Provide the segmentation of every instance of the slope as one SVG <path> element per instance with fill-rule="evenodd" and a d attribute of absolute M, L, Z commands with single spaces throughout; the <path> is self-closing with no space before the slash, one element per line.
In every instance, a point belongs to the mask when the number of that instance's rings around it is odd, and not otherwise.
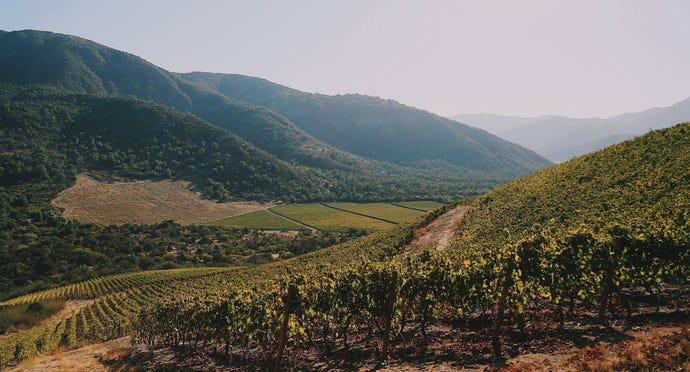
<path fill-rule="evenodd" d="M 317 167 L 351 169 L 360 159 L 332 148 L 308 135 L 284 118 L 269 110 L 227 98 L 187 81 L 140 58 L 81 38 L 49 32 L 28 30 L 0 33 L 0 48 L 4 51 L 0 56 L 0 82 L 16 84 L 37 84 L 54 86 L 68 92 L 108 95 L 130 95 L 192 113 L 209 122 L 236 134 L 260 148 L 282 159 Z"/>
<path fill-rule="evenodd" d="M 641 137 L 577 158 L 504 185 L 477 199 L 464 221 L 456 244 L 458 248 L 477 247 L 492 250 L 497 250 L 532 236 L 538 235 L 560 239 L 583 228 L 595 235 L 605 235 L 612 227 L 619 227 L 639 234 L 662 234 L 675 241 L 686 242 L 690 228 L 690 147 L 690 122 L 670 128 L 651 132 Z"/>
<path fill-rule="evenodd" d="M 0 95 L 4 100 L 0 114 L 2 118 L 2 186 L 11 186 L 29 182 L 43 182 L 52 178 L 63 180 L 75 178 L 77 168 L 104 172 L 110 175 L 139 179 L 172 177 L 192 181 L 200 187 L 206 195 L 218 200 L 227 200 L 233 197 L 249 199 L 268 199 L 291 194 L 300 195 L 312 193 L 315 182 L 304 172 L 277 159 L 228 132 L 204 122 L 195 116 L 149 102 L 128 98 L 54 94 L 41 90 L 5 88 L 0 91 Z"/>
<path fill-rule="evenodd" d="M 393 101 L 355 94 L 332 96 L 307 93 L 279 85 L 263 79 L 238 75 L 204 73 L 199 72 L 180 75 L 190 80 L 204 84 L 228 97 L 268 107 L 282 114 L 306 132 L 331 145 L 358 155 L 399 164 L 406 164 L 428 160 L 438 160 L 467 169 L 489 171 L 516 176 L 548 166 L 548 162 L 532 152 L 500 139 L 481 130 L 458 124 L 450 120 Z"/>
<path fill-rule="evenodd" d="M 589 118 L 583 119 L 558 116 L 545 116 L 534 118 L 525 118 L 483 114 L 474 116 L 470 115 L 460 115 L 453 118 L 458 121 L 486 129 L 501 137 L 531 149 L 553 161 L 560 162 L 585 153 L 601 149 L 607 146 L 645 133 L 650 130 L 659 129 L 690 120 L 690 97 L 669 107 L 653 108 L 640 112 L 623 114 L 608 118 Z"/>

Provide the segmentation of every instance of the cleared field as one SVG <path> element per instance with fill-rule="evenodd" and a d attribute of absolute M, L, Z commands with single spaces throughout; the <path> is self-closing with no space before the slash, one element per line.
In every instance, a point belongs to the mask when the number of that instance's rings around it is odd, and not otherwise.
<path fill-rule="evenodd" d="M 393 226 L 393 224 L 347 212 L 334 209 L 318 204 L 294 204 L 290 205 L 284 205 L 271 208 L 271 211 L 298 221 L 307 225 L 312 226 L 320 230 L 335 231 L 343 231 L 349 228 L 384 229 Z"/>
<path fill-rule="evenodd" d="M 403 202 L 399 202 L 393 203 L 404 207 L 420 209 L 427 211 L 432 211 L 444 205 L 444 204 L 438 202 L 432 201 L 407 201 Z"/>
<path fill-rule="evenodd" d="M 251 202 L 239 202 L 219 203 L 201 198 L 200 194 L 191 190 L 188 182 L 156 181 L 120 182 L 106 183 L 97 181 L 83 174 L 78 176 L 75 185 L 63 191 L 52 201 L 54 205 L 64 209 L 63 217 L 87 223 L 94 223 L 104 225 L 129 223 L 148 224 L 171 220 L 181 224 L 199 223 L 264 209 L 272 206 Z"/>
<path fill-rule="evenodd" d="M 264 210 L 261 210 L 231 217 L 206 223 L 206 225 L 223 226 L 254 229 L 277 230 L 289 229 L 292 230 L 304 229 L 303 227 L 283 218 L 270 213 Z"/>
<path fill-rule="evenodd" d="M 410 220 L 426 213 L 421 211 L 400 207 L 389 203 L 348 203 L 343 202 L 339 203 L 327 203 L 327 205 L 353 212 L 362 214 L 373 217 L 379 218 L 398 223 Z"/>

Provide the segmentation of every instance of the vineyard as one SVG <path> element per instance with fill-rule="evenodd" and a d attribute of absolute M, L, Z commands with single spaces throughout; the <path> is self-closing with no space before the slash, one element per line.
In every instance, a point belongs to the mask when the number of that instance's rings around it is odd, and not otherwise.
<path fill-rule="evenodd" d="M 0 339 L 0 367 L 15 364 L 35 354 L 49 354 L 58 349 L 68 349 L 91 343 L 107 340 L 131 334 L 138 323 L 132 321 L 143 310 L 168 299 L 176 298 L 191 302 L 207 303 L 218 302 L 228 294 L 231 288 L 248 289 L 247 285 L 263 287 L 272 285 L 276 278 L 287 277 L 295 273 L 326 272 L 335 269 L 348 262 L 377 260 L 400 249 L 412 236 L 415 229 L 428 223 L 446 209 L 442 208 L 410 224 L 402 224 L 387 232 L 376 233 L 332 247 L 326 248 L 292 259 L 254 267 L 238 268 L 200 268 L 159 270 L 113 275 L 17 297 L 1 303 L 0 306 L 11 306 L 56 298 L 67 300 L 82 299 L 94 299 L 93 303 L 68 317 L 55 322 L 5 336 Z M 257 301 L 254 305 L 266 309 L 271 308 Z"/>
<path fill-rule="evenodd" d="M 631 320 L 639 306 L 650 305 L 634 288 L 648 288 L 648 297 L 662 296 L 660 284 L 684 284 L 690 274 L 690 246 L 687 241 L 680 244 L 666 237 L 652 235 L 639 237 L 638 233 L 612 229 L 607 240 L 598 240 L 586 233 L 579 233 L 560 241 L 548 241 L 541 236 L 526 240 L 499 254 L 493 252 L 457 254 L 453 260 L 427 252 L 414 259 L 399 256 L 379 262 L 365 262 L 319 276 L 308 274 L 294 274 L 281 281 L 225 292 L 220 297 L 170 299 L 153 304 L 140 313 L 133 325 L 135 341 L 153 345 L 204 351 L 207 345 L 213 345 L 231 363 L 268 366 L 289 361 L 297 368 L 310 368 L 286 354 L 300 354 L 302 350 L 316 350 L 319 355 L 346 350 L 353 344 L 365 342 L 379 361 L 386 361 L 395 347 L 423 343 L 429 330 L 450 321 L 460 329 L 472 330 L 472 324 L 483 324 L 476 337 L 483 347 L 473 362 L 481 361 L 489 355 L 500 357 L 504 340 L 514 334 L 530 337 L 527 325 L 533 330 L 551 324 L 559 324 L 559 331 L 573 319 L 594 313 L 588 321 L 599 325 L 618 318 L 622 309 Z M 663 245 L 665 256 L 645 259 L 645 251 L 651 246 Z M 689 303 L 675 304 L 686 311 Z"/>
<path fill-rule="evenodd" d="M 20 331 L 0 338 L 0 367 L 23 360 L 38 353 L 52 353 L 58 348 L 73 348 L 83 344 L 96 342 L 126 335 L 130 332 L 130 319 L 144 306 L 163 296 L 178 295 L 182 293 L 201 293 L 219 276 L 235 269 L 231 268 L 193 268 L 185 269 L 162 270 L 113 275 L 19 297 L 0 303 L 0 307 L 8 307 L 50 299 L 76 300 L 81 299 L 93 299 L 92 303 L 56 321 L 24 331 Z"/>
<path fill-rule="evenodd" d="M 599 337 L 607 332 L 623 332 L 633 325 L 667 321 L 688 325 L 690 305 L 690 221 L 689 158 L 690 124 L 648 135 L 510 183 L 474 200 L 453 244 L 443 252 L 424 252 L 414 258 L 400 253 L 406 250 L 400 242 L 388 241 L 376 260 L 339 260 L 340 264 L 320 270 L 306 262 L 274 276 L 275 280 L 258 280 L 269 272 L 243 277 L 246 286 L 231 287 L 219 297 L 166 299 L 151 305 L 139 314 L 133 326 L 134 340 L 146 344 L 207 353 L 210 346 L 231 365 L 310 369 L 320 358 L 345 359 L 353 353 L 360 359 L 372 357 L 380 362 L 423 351 L 430 334 L 439 335 L 439 328 L 458 336 L 456 358 L 471 364 L 499 360 L 506 355 L 519 355 L 525 348 L 541 350 L 558 345 L 568 345 L 568 336 Z M 681 353 L 676 359 L 638 360 L 648 368 L 671 369 L 684 368 L 690 360 Z M 403 241 L 407 244 L 416 230 L 411 228 Z M 345 365 L 355 369 L 362 365 Z"/>
<path fill-rule="evenodd" d="M 112 276 L 14 299 L 6 306 L 46 298 L 95 298 L 93 304 L 68 319 L 2 338 L 2 363 L 15 363 L 32 354 L 130 334 L 134 343 L 212 358 L 217 363 L 240 369 L 306 369 L 325 368 L 356 369 L 373 360 L 381 367 L 392 360 L 427 361 L 441 356 L 461 365 L 500 363 L 505 357 L 626 339 L 628 330 L 657 324 L 690 325 L 690 181 L 690 123 L 648 135 L 507 184 L 483 196 L 467 201 L 468 209 L 453 242 L 445 250 L 426 250 L 407 255 L 410 243 L 435 220 L 455 206 L 447 206 L 411 222 L 401 223 L 367 236 L 290 259 L 256 267 L 143 273 L 137 275 L 168 275 L 167 279 L 141 278 L 147 284 L 135 285 L 135 276 Z M 644 357 L 623 356 L 618 365 L 638 369 L 676 370 L 689 367 L 690 359 L 684 349 L 667 359 L 650 350 Z M 609 355 L 595 348 L 580 351 L 572 362 L 579 366 L 596 366 L 586 355 Z M 683 345 L 690 344 L 687 330 L 673 335 Z M 444 339 L 446 349 L 437 349 L 437 340 Z M 628 350 L 624 344 L 610 350 Z"/>

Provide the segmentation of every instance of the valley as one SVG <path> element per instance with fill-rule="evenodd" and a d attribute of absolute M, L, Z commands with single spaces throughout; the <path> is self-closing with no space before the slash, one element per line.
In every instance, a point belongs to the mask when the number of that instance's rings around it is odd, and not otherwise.
<path fill-rule="evenodd" d="M 81 37 L 44 31 L 24 30 L 0 34 L 0 369 L 19 370 L 417 370 L 682 370 L 690 367 L 690 122 L 683 123 L 684 106 L 613 118 L 591 145 L 605 147 L 574 158 L 564 143 L 548 150 L 557 165 L 530 150 L 484 131 L 393 100 L 370 95 L 311 93 L 247 75 L 204 72 L 176 73 L 139 57 Z M 493 128 L 510 125 L 512 133 L 534 145 L 541 133 L 558 143 L 575 132 L 553 124 L 559 117 L 528 118 L 479 115 Z M 631 138 L 621 128 L 646 128 Z"/>

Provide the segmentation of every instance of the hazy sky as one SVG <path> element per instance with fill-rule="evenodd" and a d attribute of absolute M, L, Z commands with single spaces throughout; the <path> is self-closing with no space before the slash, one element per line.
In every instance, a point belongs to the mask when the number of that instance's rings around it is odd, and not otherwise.
<path fill-rule="evenodd" d="M 262 0 L 228 1 L 119 0 L 107 2 L 91 0 L 0 0 L 0 30 L 38 29 L 77 35 L 142 57 L 159 66 L 176 72 L 201 71 L 237 73 L 261 77 L 305 91 L 332 94 L 354 92 L 393 99 L 443 115 L 483 112 L 520 115 L 559 114 L 574 116 L 606 116 L 658 106 L 667 106 L 690 96 L 690 0 L 608 1 L 488 1 L 430 0 L 406 1 L 350 0 L 334 1 Z"/>

